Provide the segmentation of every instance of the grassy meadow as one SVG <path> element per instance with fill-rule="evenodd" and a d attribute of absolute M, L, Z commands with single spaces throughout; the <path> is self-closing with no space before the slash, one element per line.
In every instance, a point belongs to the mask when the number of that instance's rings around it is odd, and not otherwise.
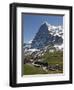
<path fill-rule="evenodd" d="M 28 75 L 41 74 L 52 74 L 63 73 L 63 55 L 63 51 L 56 51 L 52 52 L 47 52 L 41 57 L 39 58 L 43 60 L 42 62 L 47 63 L 48 63 L 49 66 L 53 66 L 57 65 L 61 67 L 62 69 L 58 70 L 48 70 L 46 71 L 42 69 L 44 68 L 40 67 L 36 67 L 33 65 L 28 63 L 24 64 L 24 68 L 23 66 L 24 70 L 23 73 L 25 74 L 23 75 Z M 29 58 L 30 60 L 31 55 Z"/>

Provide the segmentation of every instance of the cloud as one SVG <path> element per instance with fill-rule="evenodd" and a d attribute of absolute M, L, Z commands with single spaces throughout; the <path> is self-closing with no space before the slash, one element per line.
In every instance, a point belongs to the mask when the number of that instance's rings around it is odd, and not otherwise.
<path fill-rule="evenodd" d="M 32 43 L 33 40 L 31 40 L 27 43 Z"/>

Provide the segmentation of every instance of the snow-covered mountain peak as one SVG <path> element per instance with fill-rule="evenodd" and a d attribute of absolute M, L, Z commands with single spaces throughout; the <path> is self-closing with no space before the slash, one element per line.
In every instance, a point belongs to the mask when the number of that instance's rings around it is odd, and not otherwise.
<path fill-rule="evenodd" d="M 34 48 L 42 48 L 48 45 L 52 45 L 51 44 L 55 45 L 56 44 L 61 45 L 63 42 L 63 37 L 62 39 L 63 35 L 63 27 L 61 25 L 57 26 L 49 24 L 45 21 L 40 27 L 33 40 L 31 45 L 33 49 Z"/>

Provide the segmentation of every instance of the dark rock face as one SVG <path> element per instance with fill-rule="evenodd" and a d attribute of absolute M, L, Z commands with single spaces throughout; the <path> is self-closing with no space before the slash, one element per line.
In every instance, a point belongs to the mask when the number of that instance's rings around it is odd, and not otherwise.
<path fill-rule="evenodd" d="M 43 48 L 48 45 L 53 45 L 51 44 L 55 45 L 53 44 L 59 44 L 59 45 L 63 43 L 63 41 L 62 37 L 56 36 L 58 35 L 55 36 L 50 33 L 48 29 L 48 25 L 45 23 L 43 24 L 42 24 L 37 33 L 35 37 L 32 42 L 31 47 L 31 48 L 35 48 L 39 49 Z"/>
<path fill-rule="evenodd" d="M 63 41 L 62 37 L 60 37 L 56 35 L 54 38 L 54 42 L 52 43 L 59 45 L 60 45 L 64 42 Z"/>

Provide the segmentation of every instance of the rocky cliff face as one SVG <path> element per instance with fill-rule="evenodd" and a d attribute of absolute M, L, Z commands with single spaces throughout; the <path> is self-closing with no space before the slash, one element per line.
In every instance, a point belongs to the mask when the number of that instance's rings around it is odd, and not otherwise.
<path fill-rule="evenodd" d="M 62 26 L 55 26 L 49 25 L 49 24 L 45 22 L 45 23 L 42 24 L 39 29 L 37 33 L 36 34 L 36 35 L 33 40 L 31 46 L 31 48 L 35 48 L 39 49 L 43 48 L 48 45 L 61 45 L 63 42 L 63 30 Z"/>

